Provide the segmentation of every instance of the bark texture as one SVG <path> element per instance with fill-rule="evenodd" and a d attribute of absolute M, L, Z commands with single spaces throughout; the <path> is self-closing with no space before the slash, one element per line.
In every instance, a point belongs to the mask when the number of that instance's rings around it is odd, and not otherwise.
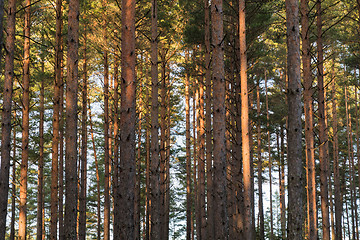
<path fill-rule="evenodd" d="M 79 0 L 74 0 L 69 2 L 68 25 L 68 48 L 67 65 L 66 98 L 66 133 L 65 168 L 65 219 L 64 223 L 65 239 L 71 240 L 76 239 L 77 235 L 76 229 L 77 225 L 77 145 L 77 104 L 78 96 L 77 98 L 78 88 L 78 57 L 79 35 Z"/>
<path fill-rule="evenodd" d="M 214 123 L 213 134 L 214 147 L 213 178 L 213 191 L 214 195 L 213 206 L 217 206 L 213 209 L 214 217 L 214 239 L 227 239 L 228 233 L 228 224 L 226 196 L 226 157 L 225 134 L 226 128 L 225 124 L 226 120 L 225 105 L 225 85 L 224 62 L 223 25 L 223 0 L 213 0 L 211 5 L 212 27 L 213 55 L 213 62 L 212 66 L 213 72 L 213 81 L 214 87 L 213 92 L 214 102 L 213 125 Z"/>
<path fill-rule="evenodd" d="M 121 75 L 121 94 L 120 127 L 121 131 L 120 136 L 120 152 L 119 187 L 118 191 L 119 197 L 119 202 L 115 203 L 115 207 L 119 207 L 121 218 L 116 220 L 120 221 L 120 239 L 134 240 L 134 236 L 134 213 L 134 196 L 136 163 L 135 154 L 135 115 L 136 111 L 135 106 L 135 93 L 136 87 L 135 76 L 135 59 L 136 55 L 135 50 L 135 0 L 124 0 L 122 3 L 122 39 L 121 48 L 122 52 L 121 59 L 122 68 Z"/>
<path fill-rule="evenodd" d="M 27 177 L 28 169 L 29 147 L 29 133 L 30 93 L 30 13 L 30 6 L 31 2 L 30 0 L 26 0 L 25 3 L 26 8 L 25 9 L 24 34 L 24 47 L 23 70 L 23 77 L 22 86 L 23 90 L 22 103 L 23 106 L 22 113 L 22 159 L 20 167 L 20 189 L 19 220 L 19 240 L 26 240 L 27 212 Z"/>
<path fill-rule="evenodd" d="M 288 215 L 288 239 L 299 240 L 303 239 L 303 225 L 304 221 L 303 214 L 303 198 L 304 194 L 303 177 L 303 170 L 301 142 L 302 133 L 301 118 L 302 112 L 301 99 L 302 89 L 301 85 L 300 64 L 300 42 L 298 14 L 299 11 L 298 0 L 285 0 L 286 8 L 287 40 L 287 45 L 288 51 L 287 55 L 288 79 L 288 90 L 287 92 L 288 108 L 288 172 L 289 176 L 288 181 L 288 202 L 289 206 Z"/>

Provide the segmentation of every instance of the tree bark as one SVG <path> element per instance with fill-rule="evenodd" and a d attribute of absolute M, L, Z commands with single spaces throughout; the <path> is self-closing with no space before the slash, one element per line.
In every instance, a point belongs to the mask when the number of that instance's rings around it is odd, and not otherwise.
<path fill-rule="evenodd" d="M 52 149 L 52 160 L 51 183 L 51 208 L 50 231 L 50 239 L 57 239 L 58 206 L 58 191 L 59 165 L 59 161 L 60 123 L 60 103 L 60 96 L 62 81 L 61 67 L 62 61 L 62 45 L 61 47 L 62 39 L 62 0 L 56 0 L 56 17 L 55 56 L 55 71 L 54 88 L 53 111 L 53 126 Z"/>
<path fill-rule="evenodd" d="M 305 123 L 305 131 L 306 153 L 306 158 L 307 196 L 307 219 L 308 225 L 307 232 L 309 239 L 317 239 L 317 218 L 316 197 L 315 174 L 315 163 L 314 148 L 313 111 L 314 113 L 312 96 L 313 94 L 313 89 L 312 84 L 313 82 L 311 74 L 311 49 L 309 35 L 310 34 L 309 27 L 309 13 L 308 0 L 301 0 L 301 18 L 302 30 L 301 34 L 302 38 L 302 45 L 303 53 L 302 57 L 303 67 L 304 91 L 304 101 Z"/>
<path fill-rule="evenodd" d="M 199 196 L 198 200 L 199 214 L 200 238 L 197 239 L 207 239 L 206 234 L 206 214 L 205 207 L 206 209 L 205 200 L 205 134 L 204 99 L 204 80 L 202 75 L 199 81 L 199 88 L 198 111 L 198 118 L 199 122 L 198 129 L 199 129 L 198 134 L 198 145 L 199 149 L 198 160 L 198 168 L 199 178 L 198 183 L 199 185 L 198 190 Z"/>
<path fill-rule="evenodd" d="M 303 178 L 302 147 L 301 143 L 302 133 L 301 118 L 302 112 L 301 99 L 302 89 L 301 85 L 300 62 L 300 46 L 299 31 L 298 12 L 299 8 L 297 0 L 285 0 L 286 8 L 287 36 L 287 45 L 288 51 L 287 55 L 288 79 L 288 89 L 287 93 L 288 107 L 288 172 L 289 176 L 288 181 L 288 202 L 289 206 L 288 215 L 288 239 L 299 240 L 303 239 L 303 225 L 304 221 L 303 212 L 303 201 L 302 199 L 304 195 Z"/>
<path fill-rule="evenodd" d="M 74 0 L 69 2 L 68 27 L 68 49 L 67 68 L 66 103 L 66 138 L 65 173 L 65 222 L 64 226 L 65 236 L 66 239 L 76 239 L 77 234 L 76 230 L 77 212 L 76 206 L 77 196 L 77 108 L 78 76 L 78 57 L 79 35 L 79 0 Z"/>
<path fill-rule="evenodd" d="M 115 54 L 114 79 L 114 133 L 114 156 L 113 163 L 114 161 L 113 176 L 113 185 L 114 203 L 118 201 L 118 195 L 117 190 L 118 192 L 119 167 L 118 169 L 119 163 L 119 109 L 119 59 L 117 53 Z M 113 236 L 119 236 L 119 223 L 118 221 L 114 221 L 113 226 L 114 230 L 113 234 L 115 235 Z M 119 210 L 118 208 L 114 208 L 114 219 L 119 219 Z"/>
<path fill-rule="evenodd" d="M 280 146 L 281 150 L 280 159 L 280 179 L 280 215 L 282 239 L 286 239 L 286 212 L 285 193 L 285 159 L 284 154 L 285 156 L 284 135 L 284 129 L 283 125 L 281 125 L 280 132 Z"/>
<path fill-rule="evenodd" d="M 185 103 L 186 125 L 186 193 L 187 191 L 186 200 L 186 240 L 191 240 L 191 233 L 192 225 L 191 227 L 192 221 L 191 222 L 192 217 L 192 199 L 191 176 L 191 148 L 190 137 L 191 139 L 190 132 L 190 105 L 189 82 L 189 74 L 188 69 L 186 69 L 185 84 Z M 188 51 L 186 51 L 185 59 L 186 65 L 188 65 L 188 61 L 189 55 Z"/>
<path fill-rule="evenodd" d="M 105 198 L 104 203 L 104 240 L 110 240 L 110 163 L 110 155 L 109 132 L 109 70 L 108 61 L 107 38 L 107 20 L 104 20 L 104 41 L 105 43 L 103 56 L 104 66 L 104 161 L 105 167 L 104 194 Z M 103 7 L 107 8 L 107 1 L 103 1 Z"/>
<path fill-rule="evenodd" d="M 339 158 L 338 141 L 337 110 L 336 89 L 335 91 L 336 86 L 335 82 L 333 79 L 332 88 L 332 94 L 333 102 L 332 106 L 333 124 L 333 131 L 334 135 L 333 146 L 333 152 L 334 170 L 333 168 L 334 174 L 335 196 L 335 225 L 336 227 L 335 232 L 335 236 L 336 236 L 335 240 L 341 240 L 342 238 L 342 225 L 341 218 L 342 220 L 343 207 L 341 193 L 340 179 L 339 162 Z"/>
<path fill-rule="evenodd" d="M 213 55 L 213 65 L 212 63 L 214 90 L 213 88 L 214 106 L 213 120 L 214 126 L 213 132 L 214 146 L 214 158 L 213 167 L 214 171 L 213 187 L 214 197 L 213 201 L 214 225 L 214 235 L 215 239 L 226 239 L 228 235 L 227 204 L 226 203 L 226 160 L 225 137 L 226 126 L 225 125 L 226 118 L 225 113 L 225 96 L 224 61 L 223 26 L 223 0 L 213 0 L 211 5 L 212 27 Z"/>
<path fill-rule="evenodd" d="M 258 207 L 259 221 L 260 219 L 259 226 L 259 238 L 260 240 L 264 240 L 264 218 L 263 203 L 262 182 L 262 171 L 261 144 L 261 123 L 260 118 L 261 114 L 260 103 L 260 80 L 258 80 L 257 89 L 257 114 L 258 120 L 256 128 L 257 128 L 257 144 L 258 170 L 258 186 L 259 198 Z"/>
<path fill-rule="evenodd" d="M 12 185 L 11 210 L 11 214 L 10 233 L 10 240 L 14 240 L 15 238 L 15 224 L 16 204 L 16 159 L 16 129 L 14 126 L 13 131 L 13 155 L 12 178 Z M 16 110 L 14 110 L 14 119 L 16 119 Z"/>
<path fill-rule="evenodd" d="M 319 125 L 319 145 L 320 173 L 320 188 L 321 202 L 322 222 L 323 240 L 329 240 L 330 238 L 329 208 L 328 191 L 328 154 L 327 145 L 328 139 L 326 119 L 325 104 L 326 98 L 325 94 L 324 79 L 323 55 L 322 32 L 322 17 L 321 0 L 317 0 L 316 6 L 317 10 L 317 35 L 318 73 L 318 97 Z"/>
<path fill-rule="evenodd" d="M 26 240 L 27 212 L 27 174 L 28 170 L 29 146 L 29 129 L 30 87 L 30 13 L 30 4 L 31 4 L 30 0 L 26 0 L 25 3 L 26 6 L 25 11 L 24 34 L 24 47 L 23 70 L 23 79 L 22 86 L 23 90 L 22 103 L 23 107 L 22 112 L 22 159 L 20 167 L 20 190 L 19 223 L 19 240 Z"/>
<path fill-rule="evenodd" d="M 135 59 L 136 55 L 135 50 L 135 0 L 124 0 L 122 3 L 122 41 L 121 43 L 122 57 L 121 61 L 122 71 L 121 97 L 120 126 L 121 131 L 120 136 L 120 167 L 119 192 L 119 202 L 115 204 L 115 207 L 119 207 L 121 219 L 119 219 L 120 235 L 120 239 L 134 240 L 134 198 L 135 176 L 135 167 L 136 163 L 135 154 L 135 115 L 136 111 L 135 106 L 135 92 L 136 88 Z"/>
<path fill-rule="evenodd" d="M 159 104 L 158 100 L 159 96 L 158 89 L 159 85 L 158 76 L 158 35 L 157 0 L 152 0 L 151 31 L 151 84 L 152 88 L 151 103 L 151 151 L 150 189 L 151 209 L 151 239 L 160 239 L 161 229 L 162 229 L 161 222 L 161 218 L 160 214 L 161 210 L 160 174 L 159 137 Z"/>
<path fill-rule="evenodd" d="M 207 176 L 206 174 L 207 184 L 207 234 L 208 239 L 214 239 L 214 223 L 213 188 L 213 181 L 212 158 L 212 124 L 211 120 L 212 110 L 212 101 L 211 94 L 212 90 L 211 77 L 211 59 L 210 36 L 210 6 L 208 0 L 204 0 L 204 10 L 205 18 L 204 16 L 205 32 L 205 77 L 206 93 L 205 100 L 205 122 L 206 140 L 205 138 L 206 146 L 206 168 Z"/>
<path fill-rule="evenodd" d="M 94 132 L 93 128 L 91 112 L 90 99 L 89 100 L 89 117 L 90 129 L 92 141 L 93 150 L 94 154 L 94 159 L 96 171 L 96 175 L 97 199 L 97 240 L 100 240 L 101 236 L 101 206 L 100 193 L 101 195 L 100 188 L 100 182 L 99 169 L 97 157 L 97 153 L 95 143 Z"/>
<path fill-rule="evenodd" d="M 87 127 L 87 113 L 88 109 L 87 104 L 87 83 L 88 85 L 87 77 L 88 79 L 87 70 L 87 26 L 85 25 L 84 33 L 84 37 L 83 74 L 82 99 L 82 118 L 81 122 L 82 126 L 81 135 L 81 166 L 80 170 L 81 174 L 80 183 L 79 211 L 79 228 L 78 230 L 79 240 L 86 240 L 86 213 L 87 179 L 87 149 L 88 137 L 87 132 L 88 134 Z"/>
<path fill-rule="evenodd" d="M 245 0 L 239 0 L 239 28 L 240 50 L 240 67 L 241 89 L 241 120 L 242 142 L 242 151 L 243 173 L 244 195 L 244 237 L 249 240 L 254 239 L 252 216 L 252 208 L 251 203 L 252 187 L 250 149 L 250 143 L 249 120 L 249 100 L 247 82 L 247 59 L 246 52 L 247 48 L 246 43 L 245 11 Z"/>
<path fill-rule="evenodd" d="M 43 205 L 44 200 L 43 196 L 44 196 L 43 192 L 44 178 L 44 171 L 43 173 L 44 167 L 44 110 L 45 112 L 44 103 L 44 84 L 45 80 L 41 78 L 40 95 L 40 104 L 39 109 L 40 113 L 39 136 L 40 140 L 39 141 L 39 151 L 38 174 L 38 183 L 37 206 L 37 240 L 41 240 L 43 236 Z M 45 70 L 44 67 L 44 63 L 43 61 L 41 65 L 42 71 L 43 74 Z"/>

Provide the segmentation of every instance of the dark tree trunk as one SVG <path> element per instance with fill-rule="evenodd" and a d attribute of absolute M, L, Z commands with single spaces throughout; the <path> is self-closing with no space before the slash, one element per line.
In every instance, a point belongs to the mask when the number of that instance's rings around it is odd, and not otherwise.
<path fill-rule="evenodd" d="M 41 79 L 40 94 L 40 104 L 39 109 L 40 113 L 39 136 L 40 140 L 39 145 L 39 151 L 38 174 L 38 183 L 37 206 L 37 240 L 41 240 L 43 236 L 43 210 L 44 200 L 43 196 L 44 196 L 43 192 L 44 178 L 44 127 L 44 110 L 45 112 L 44 103 L 44 85 L 45 79 Z M 42 62 L 42 73 L 44 73 L 44 62 Z"/>
<path fill-rule="evenodd" d="M 77 203 L 76 205 L 77 197 L 77 108 L 78 76 L 78 57 L 79 35 L 79 0 L 74 0 L 69 2 L 68 27 L 68 46 L 67 69 L 66 101 L 66 142 L 65 165 L 65 220 L 64 224 L 65 238 L 69 240 L 76 239 L 77 234 L 76 230 L 77 224 Z"/>
<path fill-rule="evenodd" d="M 81 130 L 81 166 L 80 170 L 81 174 L 80 179 L 80 185 L 79 208 L 79 228 L 78 230 L 79 240 L 86 240 L 86 207 L 87 185 L 87 144 L 88 140 L 87 121 L 87 109 L 88 111 L 87 102 L 87 83 L 88 85 L 87 77 L 88 79 L 87 70 L 87 31 L 85 26 L 84 38 L 83 73 L 82 98 L 82 116 L 81 125 L 82 123 Z"/>
<path fill-rule="evenodd" d="M 135 154 L 135 115 L 136 111 L 135 107 L 136 87 L 135 59 L 136 55 L 135 50 L 135 0 L 122 0 L 122 40 L 121 44 L 122 56 L 121 62 L 122 66 L 122 77 L 121 92 L 120 131 L 120 166 L 119 187 L 118 192 L 119 198 L 119 202 L 115 203 L 115 207 L 119 207 L 121 219 L 114 219 L 120 222 L 119 226 L 120 230 L 120 239 L 134 240 L 134 196 L 136 163 Z"/>
<path fill-rule="evenodd" d="M 60 102 L 61 96 L 60 96 L 62 84 L 63 83 L 62 78 L 62 45 L 61 47 L 62 41 L 62 0 L 56 0 L 56 16 L 55 57 L 55 70 L 54 89 L 53 112 L 53 126 L 52 149 L 52 160 L 51 183 L 51 206 L 50 235 L 50 239 L 54 240 L 57 239 L 57 233 L 58 211 L 58 191 L 59 181 L 59 154 L 60 132 L 60 106 L 62 103 Z M 60 199 L 60 193 L 59 196 Z"/>
<path fill-rule="evenodd" d="M 285 0 L 286 8 L 287 36 L 287 42 L 288 52 L 287 56 L 288 76 L 288 92 L 287 96 L 288 106 L 288 170 L 289 177 L 288 188 L 288 202 L 289 206 L 288 213 L 288 239 L 297 240 L 303 239 L 303 229 L 304 219 L 303 200 L 304 192 L 303 177 L 302 148 L 301 139 L 302 141 L 302 134 L 301 117 L 302 113 L 301 96 L 302 93 L 300 67 L 300 42 L 298 14 L 299 8 L 297 0 Z"/>
<path fill-rule="evenodd" d="M 212 21 L 212 39 L 214 48 L 213 51 L 213 63 L 212 67 L 213 71 L 213 79 L 214 87 L 213 92 L 214 102 L 214 123 L 213 135 L 214 143 L 214 170 L 213 174 L 214 179 L 213 184 L 214 199 L 213 203 L 214 217 L 214 233 L 215 239 L 226 239 L 228 235 L 228 218 L 227 214 L 226 191 L 226 159 L 225 136 L 226 127 L 225 124 L 226 119 L 225 108 L 225 87 L 224 60 L 223 27 L 223 0 L 213 0 L 211 5 Z"/>
<path fill-rule="evenodd" d="M 317 0 L 316 7 L 317 5 L 317 39 L 318 69 L 318 97 L 319 125 L 319 148 L 320 170 L 320 188 L 321 202 L 322 222 L 323 240 L 330 240 L 329 208 L 328 191 L 328 152 L 327 148 L 328 136 L 327 130 L 325 101 L 326 101 L 324 82 L 323 50 L 322 31 L 322 17 L 321 0 Z"/>
<path fill-rule="evenodd" d="M 152 0 L 151 31 L 151 84 L 152 88 L 151 93 L 151 146 L 150 181 L 150 185 L 151 215 L 151 239 L 160 239 L 161 229 L 162 229 L 160 211 L 161 213 L 161 207 L 160 184 L 160 173 L 159 138 L 158 134 L 159 130 L 159 108 L 158 95 L 159 97 L 158 89 L 159 85 L 158 76 L 158 35 L 157 0 Z"/>
<path fill-rule="evenodd" d="M 23 90 L 22 103 L 23 107 L 22 112 L 22 159 L 20 167 L 20 190 L 19 223 L 19 240 L 26 240 L 27 214 L 27 177 L 28 169 L 29 147 L 29 129 L 30 87 L 30 13 L 30 0 L 26 0 L 25 3 L 26 6 L 25 11 L 24 34 L 24 47 L 23 70 L 23 79 L 22 86 Z"/>

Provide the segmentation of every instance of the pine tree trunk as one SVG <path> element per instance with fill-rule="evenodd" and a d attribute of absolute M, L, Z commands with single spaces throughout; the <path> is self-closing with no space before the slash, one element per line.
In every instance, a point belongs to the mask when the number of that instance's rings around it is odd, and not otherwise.
<path fill-rule="evenodd" d="M 288 202 L 289 206 L 288 213 L 288 239 L 297 240 L 303 239 L 303 201 L 304 191 L 303 178 L 302 147 L 301 143 L 302 133 L 301 118 L 302 112 L 301 99 L 302 89 L 301 85 L 300 62 L 300 46 L 298 14 L 299 7 L 297 0 L 285 0 L 286 8 L 287 32 L 287 43 L 288 51 L 287 56 L 288 78 L 288 92 L 287 96 L 288 104 L 288 172 L 289 179 L 288 186 Z"/>
<path fill-rule="evenodd" d="M 192 199 L 191 176 L 191 148 L 190 137 L 191 139 L 190 132 L 190 105 L 189 82 L 189 74 L 187 69 L 185 79 L 185 103 L 186 125 L 186 194 L 187 192 L 186 199 L 186 240 L 191 240 L 191 232 L 192 226 L 191 227 L 192 220 L 191 222 L 192 216 Z M 186 50 L 185 60 L 187 66 L 188 63 L 189 53 Z"/>
<path fill-rule="evenodd" d="M 158 100 L 159 96 L 158 89 L 159 85 L 158 76 L 158 46 L 157 5 L 157 0 L 152 0 L 151 31 L 151 84 L 152 88 L 151 93 L 151 143 L 150 184 L 151 217 L 151 239 L 160 239 L 160 235 L 162 227 L 161 224 L 161 218 L 160 214 L 161 210 L 161 206 L 160 177 L 160 159 L 159 138 L 158 134 L 159 130 L 159 104 Z"/>
<path fill-rule="evenodd" d="M 214 114 L 213 112 L 214 120 L 213 136 L 214 142 L 213 183 L 213 189 L 214 197 L 213 201 L 214 227 L 214 235 L 215 239 L 226 239 L 228 234 L 228 228 L 226 196 L 226 160 L 225 137 L 226 126 L 225 125 L 225 97 L 224 62 L 223 31 L 223 0 L 213 0 L 211 6 L 212 25 L 213 57 L 213 63 L 212 67 L 213 71 L 213 79 L 214 87 L 213 92 Z"/>
<path fill-rule="evenodd" d="M 110 240 L 110 187 L 109 189 L 110 183 L 110 160 L 109 129 L 109 72 L 108 59 L 107 42 L 107 38 L 106 27 L 107 21 L 105 21 L 104 26 L 105 35 L 104 39 L 105 43 L 105 48 L 103 56 L 104 66 L 104 161 L 105 167 L 104 194 L 105 198 L 104 203 L 104 240 Z"/>
<path fill-rule="evenodd" d="M 113 185 L 114 203 L 119 201 L 118 200 L 118 192 L 117 194 L 118 189 L 119 169 L 118 170 L 119 162 L 119 59 L 116 52 L 115 56 L 114 77 L 114 134 L 114 156 L 113 160 L 114 164 L 113 173 Z M 114 220 L 113 225 L 113 232 L 114 236 L 118 236 L 120 235 L 119 230 L 119 222 Z M 119 210 L 118 208 L 114 208 L 114 219 L 119 219 Z"/>
<path fill-rule="evenodd" d="M 271 142 L 270 125 L 269 108 L 268 93 L 267 80 L 266 69 L 265 71 L 265 83 L 266 99 L 266 103 L 267 129 L 268 143 L 268 147 L 269 175 L 269 182 L 270 186 L 269 190 L 270 196 L 270 240 L 272 240 L 274 235 L 273 222 L 273 217 L 272 190 L 272 167 L 271 148 Z"/>
<path fill-rule="evenodd" d="M 76 239 L 77 234 L 76 229 L 77 213 L 76 209 L 77 191 L 77 119 L 77 103 L 78 81 L 78 57 L 79 35 L 79 0 L 75 0 L 69 2 L 68 27 L 68 48 L 67 69 L 66 102 L 66 141 L 65 170 L 65 219 L 64 223 L 65 239 Z"/>
<path fill-rule="evenodd" d="M 261 112 L 260 105 L 260 81 L 259 79 L 257 86 L 257 114 L 258 120 L 256 128 L 257 128 L 257 144 L 258 170 L 258 186 L 259 200 L 258 204 L 259 221 L 260 219 L 259 226 L 259 238 L 260 240 L 264 240 L 264 218 L 263 203 L 262 182 L 262 168 L 261 147 L 261 125 L 260 116 Z"/>
<path fill-rule="evenodd" d="M 86 204 L 87 198 L 86 200 L 87 192 L 87 144 L 88 140 L 87 131 L 87 109 L 88 111 L 87 102 L 87 83 L 88 85 L 87 77 L 88 79 L 87 70 L 87 26 L 85 26 L 84 35 L 84 39 L 83 72 L 82 100 L 82 120 L 81 141 L 82 139 L 81 146 L 81 167 L 80 172 L 81 170 L 80 186 L 79 209 L 79 228 L 78 230 L 79 240 L 86 240 Z"/>
<path fill-rule="evenodd" d="M 143 113 L 142 106 L 143 108 L 142 96 L 141 98 L 142 92 L 142 85 L 140 85 L 139 93 L 140 91 L 139 100 L 139 104 L 138 102 L 139 107 L 138 111 L 139 111 L 138 133 L 138 145 L 137 149 L 136 172 L 135 192 L 134 203 L 134 219 L 135 231 L 134 229 L 135 240 L 140 240 L 141 224 L 140 220 L 141 210 L 141 157 L 141 147 L 142 127 Z"/>
<path fill-rule="evenodd" d="M 198 165 L 199 179 L 198 183 L 199 185 L 198 189 L 199 193 L 198 205 L 199 209 L 199 217 L 200 233 L 201 239 L 207 239 L 206 234 L 206 216 L 205 207 L 206 209 L 205 200 L 205 128 L 204 105 L 204 80 L 201 75 L 199 82 L 199 103 L 198 101 L 199 106 L 198 110 L 199 130 L 198 135 L 199 133 L 198 140 L 199 151 L 198 158 Z"/>
<path fill-rule="evenodd" d="M 59 161 L 60 123 L 60 104 L 62 104 L 60 101 L 61 96 L 60 95 L 62 82 L 62 76 L 61 72 L 62 64 L 62 39 L 61 41 L 62 35 L 62 0 L 57 0 L 56 5 L 56 17 L 55 58 L 55 68 L 54 91 L 53 116 L 53 127 L 52 150 L 52 160 L 51 183 L 51 209 L 50 232 L 50 239 L 57 239 L 57 232 L 58 210 L 58 186 L 60 185 L 58 181 L 59 175 Z"/>
<path fill-rule="evenodd" d="M 332 93 L 333 103 L 332 107 L 333 123 L 333 131 L 334 135 L 333 146 L 333 158 L 334 174 L 335 196 L 335 233 L 336 237 L 335 240 L 341 240 L 342 238 L 342 223 L 341 218 L 342 220 L 343 207 L 341 193 L 340 179 L 339 162 L 339 157 L 338 142 L 337 109 L 336 111 L 337 105 L 335 85 L 335 81 L 333 79 L 332 88 Z"/>
<path fill-rule="evenodd" d="M 45 79 L 41 79 L 40 94 L 40 104 L 39 109 L 40 113 L 39 136 L 40 140 L 39 145 L 39 151 L 38 174 L 38 183 L 37 206 L 37 239 L 40 240 L 42 239 L 43 231 L 43 196 L 44 172 L 43 174 L 44 166 L 44 110 L 45 112 L 44 103 L 44 83 Z M 44 67 L 44 63 L 43 61 L 41 66 L 42 70 L 42 74 L 45 70 Z"/>
<path fill-rule="evenodd" d="M 96 171 L 96 176 L 97 196 L 97 240 L 100 240 L 101 236 L 101 206 L 100 193 L 101 195 L 100 188 L 100 182 L 99 169 L 97 157 L 97 153 L 95 143 L 94 133 L 93 128 L 91 112 L 90 99 L 89 100 L 89 117 L 90 129 L 92 141 L 94 156 L 95 165 Z"/>
<path fill-rule="evenodd" d="M 307 218 L 308 226 L 307 233 L 310 239 L 317 239 L 317 217 L 316 198 L 315 175 L 315 165 L 314 148 L 313 111 L 313 101 L 312 97 L 313 93 L 311 70 L 311 55 L 309 33 L 310 35 L 309 26 L 309 17 L 308 0 L 301 0 L 301 18 L 302 30 L 301 34 L 302 38 L 302 45 L 303 53 L 302 57 L 303 67 L 304 89 L 304 101 L 305 123 L 306 156 L 306 160 L 307 192 Z"/>
<path fill-rule="evenodd" d="M 151 198 L 149 193 L 150 177 L 150 133 L 149 128 L 148 126 L 146 133 L 146 230 L 145 237 L 144 239 L 148 240 L 150 239 L 151 227 L 150 223 L 151 221 Z"/>
<path fill-rule="evenodd" d="M 22 103 L 23 107 L 22 112 L 22 159 L 20 167 L 20 200 L 19 213 L 19 240 L 26 240 L 27 214 L 27 175 L 28 171 L 29 145 L 29 124 L 30 90 L 30 13 L 30 0 L 26 0 L 25 3 L 26 8 L 25 9 L 24 37 L 24 47 L 23 70 L 23 79 L 22 86 L 23 90 Z"/>
<path fill-rule="evenodd" d="M 135 167 L 136 163 L 135 154 L 135 116 L 136 112 L 135 105 L 135 93 L 136 87 L 135 76 L 135 59 L 136 55 L 135 50 L 135 0 L 124 0 L 122 3 L 122 40 L 121 44 L 122 56 L 121 62 L 122 66 L 122 78 L 121 91 L 120 132 L 120 160 L 119 192 L 119 202 L 115 203 L 115 207 L 119 207 L 121 219 L 114 219 L 120 222 L 120 239 L 134 240 L 134 199 L 135 177 Z"/>
<path fill-rule="evenodd" d="M 197 169 L 198 171 L 197 164 L 198 164 L 197 159 L 198 152 L 197 143 L 198 143 L 197 138 L 197 125 L 198 125 L 196 120 L 198 116 L 197 117 L 197 113 L 196 109 L 198 101 L 198 95 L 197 84 L 193 84 L 193 90 L 192 88 L 193 96 L 193 102 L 192 106 L 193 114 L 192 124 L 193 128 L 193 177 L 194 195 L 193 193 L 194 199 L 194 215 L 193 219 L 194 231 L 193 237 L 195 238 L 195 231 L 196 233 L 196 237 L 198 238 L 200 234 L 199 222 L 199 218 L 198 197 L 198 174 Z"/>
<path fill-rule="evenodd" d="M 211 64 L 210 31 L 210 10 L 209 1 L 204 0 L 204 10 L 205 18 L 204 16 L 205 26 L 205 80 L 206 90 L 205 105 L 206 111 L 205 115 L 206 135 L 206 168 L 207 176 L 206 174 L 207 182 L 207 232 L 207 236 L 209 240 L 214 239 L 214 222 L 213 189 L 213 181 L 212 158 L 212 125 L 211 121 L 212 107 L 212 101 L 211 94 L 212 90 L 211 77 Z"/>
<path fill-rule="evenodd" d="M 280 159 L 280 169 L 279 171 L 281 172 L 280 177 L 280 215 L 281 229 L 281 233 L 282 239 L 286 239 L 286 213 L 285 194 L 285 159 L 284 154 L 285 156 L 284 135 L 284 129 L 283 125 L 281 125 L 280 134 L 280 146 L 281 150 Z"/>
<path fill-rule="evenodd" d="M 59 239 L 61 240 L 65 240 L 64 221 L 64 168 L 64 122 L 66 114 L 64 110 L 64 90 L 63 77 L 63 73 L 61 70 L 61 84 L 62 82 L 60 89 L 60 119 L 59 123 L 60 127 L 60 133 L 59 137 L 60 141 L 59 152 Z"/>
<path fill-rule="evenodd" d="M 319 118 L 319 148 L 320 170 L 320 186 L 321 204 L 322 220 L 323 240 L 329 240 L 330 238 L 329 208 L 328 191 L 328 154 L 327 145 L 328 139 L 326 119 L 325 104 L 326 98 L 325 94 L 323 66 L 323 55 L 322 32 L 322 17 L 321 0 L 317 0 L 317 42 L 318 64 L 318 90 L 319 98 L 318 102 Z"/>
<path fill-rule="evenodd" d="M 13 131 L 13 157 L 12 176 L 12 187 L 11 206 L 11 214 L 10 233 L 10 240 L 14 240 L 15 238 L 15 224 L 16 204 L 16 160 L 16 129 L 14 126 Z M 14 110 L 14 119 L 16 119 L 16 110 Z"/>
<path fill-rule="evenodd" d="M 251 171 L 250 148 L 250 143 L 249 120 L 249 100 L 247 82 L 247 63 L 246 48 L 245 17 L 245 0 L 239 0 L 239 28 L 240 50 L 240 67 L 241 89 L 241 120 L 242 142 L 242 151 L 243 173 L 244 195 L 244 237 L 250 240 L 255 238 L 253 231 L 252 212 L 251 199 L 252 191 L 251 193 L 252 185 Z"/>
<path fill-rule="evenodd" d="M 59 49 L 56 49 L 58 55 L 55 57 L 58 58 L 56 64 L 56 74 L 59 75 L 54 77 L 58 79 L 58 83 L 60 87 L 59 110 L 59 143 L 60 141 L 59 148 L 59 176 L 58 174 L 59 182 L 59 240 L 65 240 L 64 221 L 64 204 L 63 200 L 64 192 L 64 122 L 65 118 L 64 107 L 64 92 L 63 69 L 63 43 L 62 30 L 63 26 L 62 13 L 62 0 L 57 0 L 56 5 L 56 38 L 59 40 L 56 43 L 56 47 Z"/>
<path fill-rule="evenodd" d="M 167 230 L 165 224 L 165 222 L 167 211 L 165 204 L 167 191 L 166 190 L 166 161 L 167 163 L 166 148 L 167 148 L 166 143 L 167 119 L 167 98 L 166 98 L 168 83 L 167 85 L 166 70 L 166 65 L 165 52 L 161 57 L 161 77 L 162 81 L 161 88 L 161 98 L 160 125 L 161 134 L 160 139 L 160 191 L 161 207 L 159 208 L 160 212 L 160 239 L 165 239 L 165 234 Z"/>

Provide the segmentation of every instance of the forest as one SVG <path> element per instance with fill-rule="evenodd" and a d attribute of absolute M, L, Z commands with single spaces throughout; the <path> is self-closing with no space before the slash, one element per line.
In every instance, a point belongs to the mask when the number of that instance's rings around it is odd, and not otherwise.
<path fill-rule="evenodd" d="M 195 240 L 317 240 L 359 240 L 360 200 L 360 0 L 87 0 L 0 0 L 0 103 L 1 117 L 0 214 L 0 239 L 38 239 L 83 240 L 87 239 L 152 240 L 178 239 Z"/>

